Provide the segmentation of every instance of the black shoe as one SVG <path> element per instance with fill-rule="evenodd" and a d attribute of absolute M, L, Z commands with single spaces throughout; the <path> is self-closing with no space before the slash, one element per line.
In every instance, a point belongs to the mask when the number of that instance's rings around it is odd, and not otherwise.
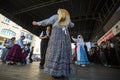
<path fill-rule="evenodd" d="M 8 65 L 15 65 L 12 63 L 8 63 Z"/>
<path fill-rule="evenodd" d="M 67 78 L 65 76 L 61 76 L 61 78 Z"/>
<path fill-rule="evenodd" d="M 52 76 L 53 78 L 58 79 L 65 78 L 65 76 Z"/>
<path fill-rule="evenodd" d="M 14 62 L 13 65 L 17 65 L 18 64 Z"/>
<path fill-rule="evenodd" d="M 41 69 L 44 69 L 44 67 L 42 66 L 38 67 Z"/>
<path fill-rule="evenodd" d="M 30 62 L 31 63 L 34 61 L 31 59 Z"/>
<path fill-rule="evenodd" d="M 60 77 L 55 76 L 51 76 L 55 79 L 59 79 Z"/>
<path fill-rule="evenodd" d="M 33 61 L 30 61 L 31 64 Z"/>

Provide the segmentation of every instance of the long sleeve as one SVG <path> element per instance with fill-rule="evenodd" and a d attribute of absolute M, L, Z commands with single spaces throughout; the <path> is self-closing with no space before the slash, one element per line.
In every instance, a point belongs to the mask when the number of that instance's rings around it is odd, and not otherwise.
<path fill-rule="evenodd" d="M 75 41 L 77 44 L 79 41 L 79 39 L 73 38 L 72 37 L 73 41 Z"/>
<path fill-rule="evenodd" d="M 72 22 L 70 22 L 69 25 L 70 28 L 74 27 L 74 23 Z"/>
<path fill-rule="evenodd" d="M 79 39 L 72 38 L 74 42 L 75 40 L 75 42 L 80 45 L 84 45 L 84 41 L 83 38 L 79 38 Z"/>
<path fill-rule="evenodd" d="M 22 39 L 20 39 L 15 43 L 19 45 L 20 45 L 21 48 L 24 48 L 24 45 Z"/>
<path fill-rule="evenodd" d="M 12 40 L 8 40 L 6 46 L 7 47 L 12 47 L 14 43 Z"/>
<path fill-rule="evenodd" d="M 85 44 L 83 38 L 81 38 L 80 41 L 81 45 L 84 45 Z"/>
<path fill-rule="evenodd" d="M 57 15 L 53 15 L 53 16 L 49 18 L 38 22 L 38 25 L 41 26 L 45 26 L 54 24 L 57 19 Z"/>

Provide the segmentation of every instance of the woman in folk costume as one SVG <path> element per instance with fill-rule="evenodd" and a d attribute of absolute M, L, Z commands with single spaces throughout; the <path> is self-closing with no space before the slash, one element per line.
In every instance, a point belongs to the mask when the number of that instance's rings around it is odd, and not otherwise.
<path fill-rule="evenodd" d="M 75 41 L 77 44 L 77 63 L 76 61 L 77 64 L 83 66 L 81 67 L 85 67 L 86 64 L 90 64 L 89 63 L 86 52 L 84 46 L 84 41 L 82 35 L 78 35 L 77 39 L 72 37 L 73 41 Z"/>
<path fill-rule="evenodd" d="M 70 17 L 70 15 L 67 10 L 63 9 L 58 9 L 57 13 L 59 14 L 54 15 L 48 19 L 42 20 L 44 21 L 38 21 L 40 22 L 33 21 L 33 25 L 37 25 L 42 26 L 50 25 L 50 24 L 52 25 L 52 29 L 51 36 L 49 41 L 47 50 L 46 54 L 45 67 L 44 72 L 48 74 L 52 75 L 52 77 L 57 78 L 59 78 L 63 76 L 66 77 L 71 73 L 73 72 L 72 59 L 72 52 L 71 45 L 70 36 L 68 31 L 68 27 L 72 27 L 75 25 L 71 22 Z"/>
<path fill-rule="evenodd" d="M 15 37 L 10 38 L 12 39 L 7 40 L 5 46 L 7 48 L 3 49 L 3 52 L 1 56 L 1 60 L 4 62 L 6 62 L 6 56 L 7 56 L 9 51 L 14 44 L 15 38 Z"/>
<path fill-rule="evenodd" d="M 17 41 L 10 50 L 7 56 L 8 66 L 9 64 L 12 65 L 18 63 L 16 62 L 21 62 L 22 56 L 22 51 L 24 48 L 23 39 L 24 41 L 25 37 L 23 34 L 20 38 L 20 39 L 17 40 Z"/>

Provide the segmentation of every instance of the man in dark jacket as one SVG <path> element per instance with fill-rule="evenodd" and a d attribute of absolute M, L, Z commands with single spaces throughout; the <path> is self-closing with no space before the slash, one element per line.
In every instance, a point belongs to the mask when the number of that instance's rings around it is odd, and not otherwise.
<path fill-rule="evenodd" d="M 48 27 L 47 25 L 46 30 L 43 30 L 40 35 L 41 43 L 40 47 L 41 53 L 40 52 L 41 56 L 40 65 L 39 67 L 40 69 L 44 69 L 45 59 L 46 52 L 47 48 L 50 35 L 50 31 L 51 29 L 49 25 Z"/>

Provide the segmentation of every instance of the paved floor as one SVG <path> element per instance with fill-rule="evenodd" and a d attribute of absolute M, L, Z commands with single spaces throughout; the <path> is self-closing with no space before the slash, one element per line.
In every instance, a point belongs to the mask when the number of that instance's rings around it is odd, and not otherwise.
<path fill-rule="evenodd" d="M 0 64 L 0 80 L 56 80 L 56 79 L 55 79 L 48 75 L 43 73 L 43 70 L 39 69 L 38 66 L 39 68 L 39 63 L 37 62 L 35 62 L 31 64 L 28 63 L 28 64 L 24 66 L 18 65 L 11 66 L 6 64 L 3 64 L 1 61 Z M 105 67 L 98 65 L 90 65 L 84 68 L 79 67 L 81 66 L 75 66 L 75 74 L 70 76 L 67 78 L 61 79 L 57 79 L 59 80 L 120 80 L 120 69 L 112 68 Z"/>

